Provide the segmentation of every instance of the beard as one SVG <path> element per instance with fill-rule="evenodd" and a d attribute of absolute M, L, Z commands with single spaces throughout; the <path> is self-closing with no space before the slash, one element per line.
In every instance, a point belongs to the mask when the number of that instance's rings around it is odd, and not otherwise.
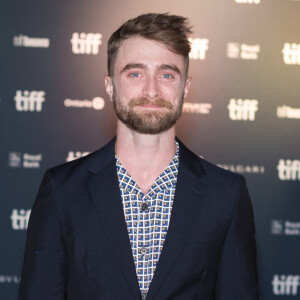
<path fill-rule="evenodd" d="M 177 106 L 172 105 L 170 102 L 160 98 L 152 101 L 147 98 L 134 98 L 130 100 L 127 107 L 122 104 L 118 97 L 115 89 L 114 88 L 113 97 L 113 103 L 116 114 L 119 120 L 129 128 L 139 133 L 144 134 L 157 134 L 167 130 L 173 126 L 179 118 L 181 116 L 183 103 L 183 92 Z M 153 104 L 157 106 L 166 108 L 168 110 L 158 111 L 147 110 L 143 111 L 137 111 L 135 107 L 144 105 Z"/>

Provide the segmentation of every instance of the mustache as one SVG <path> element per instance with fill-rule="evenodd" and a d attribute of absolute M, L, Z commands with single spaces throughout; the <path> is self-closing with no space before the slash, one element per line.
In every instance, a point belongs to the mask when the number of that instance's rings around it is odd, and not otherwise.
<path fill-rule="evenodd" d="M 134 98 L 136 99 L 131 99 L 129 103 L 129 107 L 132 108 L 135 106 L 138 106 L 150 104 L 154 104 L 160 107 L 165 107 L 171 109 L 173 109 L 173 105 L 168 101 L 165 100 L 161 98 L 156 99 L 152 101 L 147 98 Z"/>

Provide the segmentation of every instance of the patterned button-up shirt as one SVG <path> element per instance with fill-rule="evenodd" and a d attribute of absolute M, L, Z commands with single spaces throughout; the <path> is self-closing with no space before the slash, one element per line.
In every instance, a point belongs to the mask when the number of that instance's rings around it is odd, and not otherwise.
<path fill-rule="evenodd" d="M 135 265 L 138 280 L 140 289 L 143 296 L 147 294 L 166 236 L 169 224 L 176 186 L 179 160 L 179 146 L 176 140 L 177 150 L 170 164 L 164 171 L 155 181 L 145 196 L 138 185 L 122 165 L 116 155 L 116 164 L 125 218 Z"/>

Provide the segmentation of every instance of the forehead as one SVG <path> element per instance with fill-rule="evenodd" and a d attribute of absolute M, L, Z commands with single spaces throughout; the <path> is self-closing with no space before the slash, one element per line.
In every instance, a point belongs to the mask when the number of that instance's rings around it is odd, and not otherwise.
<path fill-rule="evenodd" d="M 125 65 L 130 64 L 143 64 L 149 68 L 153 67 L 157 67 L 163 64 L 177 65 L 175 66 L 184 73 L 184 57 L 171 51 L 162 43 L 140 37 L 132 37 L 124 41 L 119 48 L 115 63 L 115 71 L 122 69 Z"/>

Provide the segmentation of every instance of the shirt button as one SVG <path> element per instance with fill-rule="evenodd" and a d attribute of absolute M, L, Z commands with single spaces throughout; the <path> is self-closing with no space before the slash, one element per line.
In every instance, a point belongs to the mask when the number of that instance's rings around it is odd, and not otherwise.
<path fill-rule="evenodd" d="M 147 249 L 146 248 L 142 248 L 141 247 L 140 252 L 143 256 L 147 253 Z"/>
<path fill-rule="evenodd" d="M 141 296 L 142 294 L 142 300 L 145 300 L 147 295 L 146 291 L 142 291 Z"/>
<path fill-rule="evenodd" d="M 144 211 L 148 210 L 148 204 L 145 202 L 143 203 L 142 204 L 140 207 L 142 211 Z"/>

